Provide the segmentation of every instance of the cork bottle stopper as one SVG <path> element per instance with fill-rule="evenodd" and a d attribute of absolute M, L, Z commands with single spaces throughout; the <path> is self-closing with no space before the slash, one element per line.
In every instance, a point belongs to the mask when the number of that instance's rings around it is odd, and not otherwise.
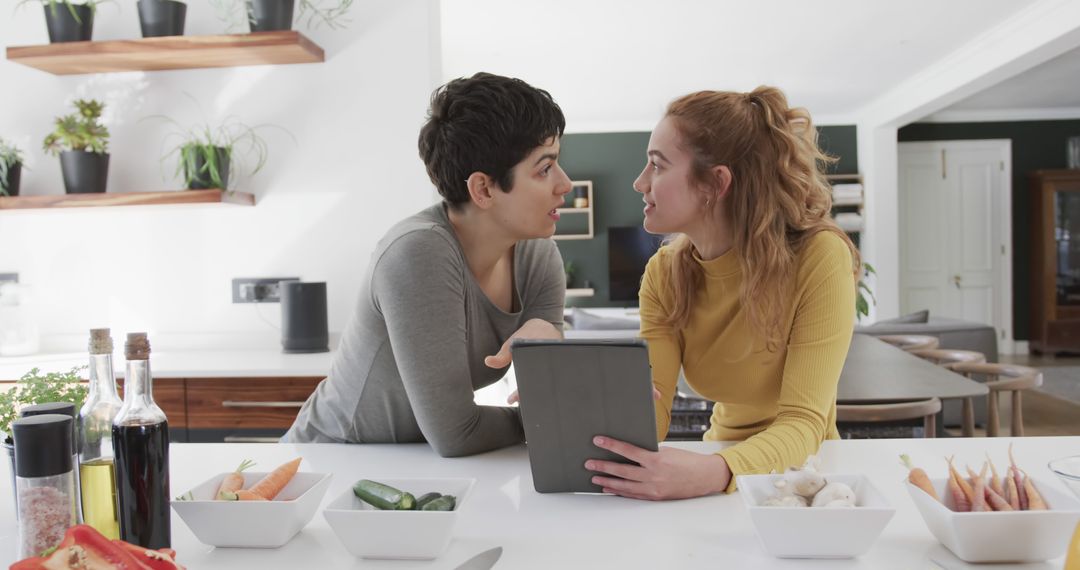
<path fill-rule="evenodd" d="M 150 344 L 148 340 L 147 333 L 128 333 L 125 348 L 125 355 L 127 360 L 148 360 L 150 353 Z"/>
<path fill-rule="evenodd" d="M 109 328 L 90 329 L 89 354 L 112 354 L 114 348 Z"/>

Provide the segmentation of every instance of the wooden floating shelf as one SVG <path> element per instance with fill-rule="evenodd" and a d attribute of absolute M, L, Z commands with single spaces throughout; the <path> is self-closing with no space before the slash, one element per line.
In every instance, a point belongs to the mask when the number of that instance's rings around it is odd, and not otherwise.
<path fill-rule="evenodd" d="M 198 204 L 227 204 L 251 206 L 255 204 L 254 194 L 239 192 L 227 192 L 216 189 L 206 190 L 194 190 L 150 192 L 73 194 L 30 196 L 0 197 L 0 210 L 29 209 L 46 209 L 151 205 Z"/>
<path fill-rule="evenodd" d="M 593 288 L 567 288 L 565 295 L 567 298 L 584 297 L 590 297 L 594 296 L 595 292 Z"/>
<path fill-rule="evenodd" d="M 569 213 L 589 213 L 591 210 L 591 208 L 557 208 L 556 212 L 560 214 Z"/>
<path fill-rule="evenodd" d="M 7 59 L 57 75 L 115 72 L 172 70 L 277 64 L 316 63 L 326 61 L 323 49 L 297 31 L 276 31 L 242 34 L 203 36 L 178 36 L 104 41 L 72 42 L 30 46 L 7 47 Z"/>

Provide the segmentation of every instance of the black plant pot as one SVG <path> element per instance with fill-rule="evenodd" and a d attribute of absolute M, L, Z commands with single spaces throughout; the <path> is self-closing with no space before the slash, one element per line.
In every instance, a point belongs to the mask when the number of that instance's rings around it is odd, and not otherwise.
<path fill-rule="evenodd" d="M 255 32 L 286 30 L 291 30 L 292 26 L 295 0 L 247 0 L 250 31 Z"/>
<path fill-rule="evenodd" d="M 57 2 L 50 5 L 46 3 L 44 7 L 48 31 L 51 43 L 56 43 L 82 41 L 90 41 L 92 36 L 94 10 L 90 6 L 69 4 L 62 2 Z M 73 8 L 75 15 L 71 14 Z"/>
<path fill-rule="evenodd" d="M 201 189 L 217 188 L 220 186 L 213 182 L 207 163 L 206 156 L 200 147 L 183 147 L 182 152 L 182 160 L 185 167 L 185 178 L 190 181 L 187 188 L 194 190 Z M 222 147 L 215 147 L 215 161 L 221 182 L 221 190 L 227 189 L 231 159 L 229 149 Z M 194 155 L 194 172 L 188 172 L 188 165 L 192 163 L 190 155 Z"/>
<path fill-rule="evenodd" d="M 137 4 L 138 8 L 142 37 L 154 37 L 177 36 L 183 36 L 187 4 L 174 0 L 138 0 Z"/>
<path fill-rule="evenodd" d="M 18 196 L 21 176 L 21 163 L 16 163 L 8 169 L 6 178 L 0 186 L 0 189 L 6 191 L 6 196 Z M 0 197 L 4 194 L 0 193 Z"/>
<path fill-rule="evenodd" d="M 83 151 L 63 151 L 60 157 L 65 189 L 68 194 L 93 193 L 104 193 L 106 190 L 109 160 L 109 155 Z"/>

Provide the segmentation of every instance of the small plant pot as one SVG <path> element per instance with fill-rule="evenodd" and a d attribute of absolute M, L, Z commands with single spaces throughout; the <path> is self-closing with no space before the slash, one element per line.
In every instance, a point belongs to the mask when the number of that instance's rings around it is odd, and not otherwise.
<path fill-rule="evenodd" d="M 188 182 L 188 188 L 193 190 L 215 188 L 226 190 L 228 185 L 229 173 L 231 158 L 230 149 L 222 147 L 214 147 L 214 162 L 221 182 L 220 186 L 213 181 L 211 169 L 207 164 L 207 154 L 201 150 L 204 147 L 188 146 L 181 150 L 181 159 L 184 166 L 185 178 Z"/>
<path fill-rule="evenodd" d="M 46 4 L 44 8 L 50 43 L 57 43 L 83 41 L 90 41 L 92 37 L 94 10 L 90 6 L 69 4 L 62 2 L 57 2 L 50 5 Z"/>
<path fill-rule="evenodd" d="M 142 34 L 143 38 L 154 37 L 182 36 L 184 32 L 187 4 L 174 0 L 138 0 L 137 4 Z"/>
<path fill-rule="evenodd" d="M 65 189 L 68 194 L 95 193 L 102 193 L 106 192 L 109 160 L 109 155 L 83 151 L 62 151 L 60 157 Z"/>
<path fill-rule="evenodd" d="M 7 196 L 18 196 L 20 184 L 22 163 L 16 163 L 8 169 L 6 178 L 0 188 L 5 191 Z M 5 194 L 0 193 L 0 197 Z"/>
<path fill-rule="evenodd" d="M 258 32 L 288 30 L 292 29 L 295 0 L 247 0 L 250 32 Z"/>

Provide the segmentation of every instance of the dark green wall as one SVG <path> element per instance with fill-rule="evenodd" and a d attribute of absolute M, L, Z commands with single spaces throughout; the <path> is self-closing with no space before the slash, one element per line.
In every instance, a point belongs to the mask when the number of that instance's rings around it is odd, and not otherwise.
<path fill-rule="evenodd" d="M 1027 175 L 1033 170 L 1066 168 L 1066 138 L 1080 135 L 1080 120 L 974 123 L 917 123 L 901 128 L 898 134 L 899 142 L 992 139 L 1010 139 L 1012 143 L 1012 208 L 1014 337 L 1019 340 L 1028 339 L 1030 328 L 1030 290 L 1029 275 L 1031 217 Z"/>
<path fill-rule="evenodd" d="M 573 180 L 593 180 L 594 204 L 594 238 L 590 240 L 560 240 L 556 242 L 565 261 L 573 262 L 576 269 L 573 286 L 581 287 L 587 279 L 596 291 L 592 298 L 568 299 L 570 305 L 594 307 L 612 305 L 609 296 L 607 230 L 608 226 L 630 226 L 643 224 L 643 206 L 641 195 L 633 190 L 632 184 L 645 165 L 645 154 L 649 137 L 649 132 L 566 134 L 561 141 L 560 164 Z M 819 140 L 823 150 L 841 158 L 833 170 L 837 173 L 858 173 L 855 126 L 821 126 Z"/>

